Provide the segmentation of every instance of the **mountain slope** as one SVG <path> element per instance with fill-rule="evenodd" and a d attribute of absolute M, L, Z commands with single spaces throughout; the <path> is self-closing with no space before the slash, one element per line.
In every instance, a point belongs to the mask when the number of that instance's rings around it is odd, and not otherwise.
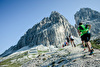
<path fill-rule="evenodd" d="M 26 32 L 27 33 L 23 35 L 18 42 L 17 45 L 11 47 L 2 54 L 1 56 L 6 56 L 15 52 L 25 46 L 27 46 L 31 47 L 36 46 L 42 44 L 46 46 L 53 45 L 57 47 L 57 45 L 62 44 L 64 43 L 66 36 L 69 36 L 67 35 L 71 34 L 76 37 L 78 37 L 77 31 L 75 27 L 74 27 L 68 22 L 66 18 L 59 13 L 55 11 L 53 11 L 50 16 L 51 17 L 47 17 L 45 18 L 39 23 L 35 25 Z"/>
<path fill-rule="evenodd" d="M 57 52 L 48 53 L 50 54 L 47 53 L 43 54 L 32 60 L 27 62 L 28 63 L 23 64 L 22 67 L 97 67 L 95 66 L 99 67 L 100 65 L 100 51 L 96 49 L 94 51 L 94 55 L 90 56 L 89 55 L 88 49 L 84 52 L 83 50 L 85 49 L 80 46 L 75 47 L 69 46 L 67 46 L 59 50 L 55 51 Z"/>
<path fill-rule="evenodd" d="M 90 56 L 89 55 L 88 49 L 84 52 L 83 50 L 85 49 L 81 47 L 83 46 L 79 45 L 79 47 L 77 44 L 77 47 L 72 47 L 69 43 L 69 45 L 63 48 L 61 44 L 57 45 L 60 47 L 58 48 L 56 48 L 56 47 L 52 45 L 50 47 L 50 45 L 46 47 L 46 46 L 41 45 L 35 46 L 31 48 L 28 47 L 30 46 L 26 46 L 20 49 L 16 52 L 6 57 L 0 58 L 0 67 L 5 67 L 3 66 L 10 67 L 21 67 L 19 66 L 24 67 L 51 67 L 49 66 L 54 67 L 83 67 L 81 66 L 86 67 L 99 67 L 100 65 L 100 50 L 96 49 L 94 51 L 94 55 Z M 92 42 L 92 46 L 93 44 L 93 43 L 100 47 L 99 44 L 100 46 L 100 39 L 98 39 L 93 41 Z M 75 37 L 75 42 L 76 44 L 81 43 L 80 39 L 79 39 Z"/>
<path fill-rule="evenodd" d="M 92 55 L 90 56 L 87 47 L 85 51 L 82 51 L 85 49 L 81 46 L 83 45 L 77 45 L 77 47 L 72 47 L 72 46 L 70 43 L 68 46 L 62 47 L 62 45 L 58 45 L 61 47 L 57 48 L 53 46 L 48 46 L 48 47 L 41 45 L 36 46 L 38 47 L 33 47 L 30 49 L 29 49 L 22 51 L 16 52 L 6 57 L 2 58 L 0 58 L 0 67 L 6 66 L 7 67 L 21 67 L 19 66 L 24 67 L 53 67 L 51 66 L 56 67 L 74 67 L 72 66 L 77 67 L 100 67 L 100 50 L 96 49 L 94 49 L 94 55 Z M 97 40 L 95 41 L 94 39 L 95 43 L 97 44 L 99 40 Z"/>

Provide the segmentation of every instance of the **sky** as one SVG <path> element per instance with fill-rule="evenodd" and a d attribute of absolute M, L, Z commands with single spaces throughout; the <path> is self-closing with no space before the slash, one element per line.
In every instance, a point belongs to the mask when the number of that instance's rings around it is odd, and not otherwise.
<path fill-rule="evenodd" d="M 75 24 L 74 15 L 76 12 L 80 10 L 80 8 L 87 8 L 87 7 L 100 12 L 100 0 L 0 0 L 0 54 L 4 52 L 4 51 L 12 46 L 16 45 L 19 40 L 21 36 L 23 36 L 26 31 L 30 28 L 31 28 L 36 24 L 40 22 L 44 17 L 49 17 L 52 11 L 56 11 L 63 15 L 69 22 L 70 24 L 74 26 Z"/>

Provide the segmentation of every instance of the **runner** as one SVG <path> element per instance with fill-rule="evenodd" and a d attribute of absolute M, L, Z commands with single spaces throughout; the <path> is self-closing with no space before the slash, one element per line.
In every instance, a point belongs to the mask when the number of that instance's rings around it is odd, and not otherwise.
<path fill-rule="evenodd" d="M 90 53 L 91 56 L 93 53 L 93 49 L 90 42 L 89 43 L 90 37 L 91 35 L 89 30 L 91 29 L 91 25 L 88 25 L 84 26 L 83 23 L 79 23 L 78 32 L 81 37 L 82 43 L 84 47 L 85 47 L 84 40 L 87 46 L 88 46 L 88 50 Z M 86 48 L 84 48 L 84 49 L 85 49 Z"/>
<path fill-rule="evenodd" d="M 69 35 L 69 39 L 71 42 L 72 48 L 74 44 L 74 47 L 76 47 L 76 46 L 74 42 L 74 37 L 71 35 Z"/>

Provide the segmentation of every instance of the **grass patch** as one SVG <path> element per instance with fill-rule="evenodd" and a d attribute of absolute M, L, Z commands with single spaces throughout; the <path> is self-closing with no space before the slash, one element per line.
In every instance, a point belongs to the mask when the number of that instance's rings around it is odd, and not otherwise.
<path fill-rule="evenodd" d="M 21 54 L 17 55 L 16 55 L 12 57 L 11 56 L 12 60 L 21 58 L 28 55 L 28 51 L 25 52 Z"/>
<path fill-rule="evenodd" d="M 34 55 L 38 55 L 36 54 L 31 54 Z"/>
<path fill-rule="evenodd" d="M 40 54 L 45 53 L 50 51 L 48 50 L 44 51 L 38 50 L 38 54 Z"/>
<path fill-rule="evenodd" d="M 0 61 L 0 66 L 5 65 L 7 65 L 7 67 L 18 67 L 22 65 L 20 62 L 16 61 L 15 63 L 11 63 L 11 60 L 22 58 L 27 55 L 28 55 L 28 51 L 21 54 L 17 55 L 15 55 L 15 56 L 5 60 L 1 62 Z"/>
<path fill-rule="evenodd" d="M 82 43 L 81 43 L 76 46 L 82 45 Z"/>
<path fill-rule="evenodd" d="M 65 49 L 60 49 L 57 51 L 61 51 Z"/>
<path fill-rule="evenodd" d="M 10 63 L 10 60 L 13 60 L 11 58 L 9 59 L 7 59 L 1 62 L 0 61 L 0 65 L 6 65 Z"/>
<path fill-rule="evenodd" d="M 100 39 L 94 39 L 96 40 L 92 40 L 90 41 L 92 45 L 92 47 L 96 49 L 100 49 Z"/>
<path fill-rule="evenodd" d="M 23 58 L 23 57 L 28 55 L 28 51 L 25 52 L 21 54 L 20 54 L 13 59 Z"/>
<path fill-rule="evenodd" d="M 13 59 L 9 58 L 11 59 L 7 59 L 1 62 L 0 61 L 0 66 L 5 65 L 9 65 L 6 67 L 18 67 L 22 65 L 19 63 L 15 63 L 11 64 L 11 60 Z"/>
<path fill-rule="evenodd" d="M 38 50 L 38 52 L 41 52 L 44 53 L 49 51 L 42 51 Z"/>
<path fill-rule="evenodd" d="M 100 38 L 98 39 L 92 40 L 90 41 L 93 48 L 98 49 L 100 49 Z M 76 45 L 78 46 L 82 44 L 83 43 Z"/>

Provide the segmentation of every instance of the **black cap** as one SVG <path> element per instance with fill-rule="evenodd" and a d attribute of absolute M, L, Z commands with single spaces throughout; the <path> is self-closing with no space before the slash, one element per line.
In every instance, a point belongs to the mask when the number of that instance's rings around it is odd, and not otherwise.
<path fill-rule="evenodd" d="M 79 25 L 82 25 L 84 23 L 80 22 Z"/>

